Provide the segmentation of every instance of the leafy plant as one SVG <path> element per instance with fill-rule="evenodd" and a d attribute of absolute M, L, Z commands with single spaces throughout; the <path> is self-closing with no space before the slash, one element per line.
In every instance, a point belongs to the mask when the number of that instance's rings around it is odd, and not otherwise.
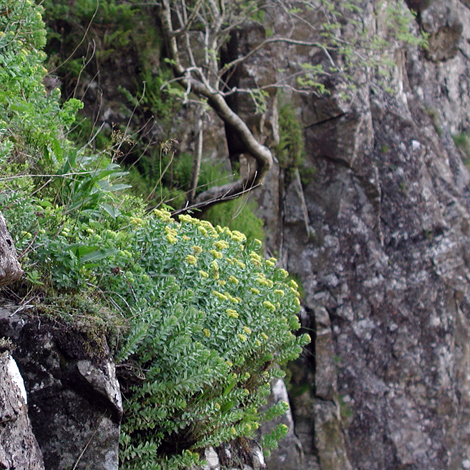
<path fill-rule="evenodd" d="M 199 452 L 204 446 L 253 435 L 262 420 L 284 412 L 286 405 L 282 404 L 268 411 L 260 411 L 268 393 L 271 379 L 282 375 L 280 365 L 298 356 L 308 337 L 293 335 L 299 326 L 297 315 L 299 301 L 296 283 L 287 281 L 287 272 L 276 267 L 275 259 L 264 260 L 259 252 L 261 242 L 248 243 L 242 233 L 185 216 L 175 222 L 166 211 L 159 210 L 147 215 L 142 200 L 125 193 L 128 188 L 119 181 L 123 173 L 115 161 L 113 150 L 93 153 L 85 149 L 78 150 L 66 137 L 79 103 L 74 100 L 61 106 L 59 92 L 47 93 L 42 83 L 45 71 L 42 67 L 43 25 L 40 18 L 41 9 L 28 0 L 12 3 L 0 0 L 0 11 L 6 11 L 5 31 L 14 33 L 0 50 L 0 60 L 10 68 L 0 67 L 5 83 L 0 83 L 1 149 L 0 201 L 26 273 L 23 286 L 29 299 L 40 297 L 47 300 L 37 306 L 40 313 L 61 318 L 66 332 L 81 334 L 79 347 L 92 357 L 102 357 L 106 350 L 105 337 L 112 342 L 117 361 L 123 363 L 121 379 L 125 401 L 125 416 L 122 429 L 122 468 L 179 469 L 199 461 Z M 269 446 L 286 431 L 278 428 L 265 442 Z"/>

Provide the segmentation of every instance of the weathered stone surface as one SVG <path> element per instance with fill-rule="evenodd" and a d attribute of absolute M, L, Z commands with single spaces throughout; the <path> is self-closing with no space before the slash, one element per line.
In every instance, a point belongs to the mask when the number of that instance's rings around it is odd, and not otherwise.
<path fill-rule="evenodd" d="M 0 212 L 0 286 L 8 284 L 18 279 L 22 276 L 23 272 L 17 259 L 17 256 L 12 237 L 9 234 L 5 220 L 2 214 Z"/>
<path fill-rule="evenodd" d="M 280 441 L 277 449 L 270 456 L 266 458 L 266 463 L 269 470 L 297 470 L 302 466 L 303 457 L 302 448 L 300 442 L 294 432 L 294 424 L 291 409 L 286 414 L 270 422 L 264 424 L 261 428 L 262 434 L 267 434 L 273 430 L 278 424 L 283 424 L 287 426 L 288 430 L 286 437 Z M 286 387 L 283 381 L 279 379 L 271 385 L 271 395 L 268 405 L 268 407 L 280 402 L 290 403 Z"/>
<path fill-rule="evenodd" d="M 45 470 L 42 455 L 35 437 L 32 431 L 28 414 L 27 397 L 23 381 L 16 364 L 9 351 L 0 353 L 0 468 L 6 470 L 20 469 L 25 470 Z"/>
<path fill-rule="evenodd" d="M 45 466 L 48 470 L 62 470 L 66 468 L 108 470 L 118 470 L 118 446 L 122 408 L 119 386 L 115 376 L 114 366 L 107 357 L 100 358 L 89 354 L 82 348 L 78 332 L 75 342 L 72 336 L 65 335 L 59 324 L 32 318 L 14 313 L 14 307 L 3 306 L 0 310 L 0 336 L 10 336 L 17 346 L 14 354 L 24 379 L 29 399 L 29 413 L 35 435 L 43 454 Z"/>
<path fill-rule="evenodd" d="M 192 468 L 192 470 L 265 470 L 266 466 L 262 450 L 256 441 L 247 439 L 237 440 L 224 444 L 216 448 L 210 447 L 205 449 L 204 456 L 206 464 L 201 467 Z"/>
<path fill-rule="evenodd" d="M 470 357 L 468 353 L 470 306 L 468 283 L 470 279 L 469 250 L 469 178 L 447 130 L 468 128 L 469 108 L 458 104 L 462 84 L 456 70 L 466 71 L 470 63 L 463 56 L 450 54 L 445 65 L 402 62 L 396 76 L 405 79 L 394 96 L 362 88 L 352 109 L 335 120 L 309 126 L 306 131 L 309 164 L 317 170 L 313 180 L 302 185 L 302 194 L 307 206 L 309 230 L 316 236 L 306 236 L 305 217 L 300 210 L 300 191 L 294 182 L 286 189 L 283 239 L 288 241 L 282 249 L 288 269 L 302 278 L 310 327 L 314 326 L 313 364 L 305 359 L 296 368 L 301 382 L 312 386 L 292 398 L 296 431 L 304 447 L 306 459 L 316 460 L 320 468 L 379 470 L 402 468 L 435 470 L 465 467 L 469 459 L 468 450 L 470 435 L 467 423 L 470 411 L 469 386 Z M 447 10 L 441 19 L 437 2 L 421 13 L 424 22 L 434 14 L 447 25 L 459 13 L 461 24 L 468 13 L 459 2 L 451 3 L 457 11 Z M 457 94 L 439 95 L 443 83 Z M 447 126 L 446 119 L 452 107 L 458 111 Z M 309 106 L 324 106 L 324 100 L 314 101 Z M 436 116 L 426 110 L 436 107 Z M 433 79 L 424 83 L 423 75 Z"/>

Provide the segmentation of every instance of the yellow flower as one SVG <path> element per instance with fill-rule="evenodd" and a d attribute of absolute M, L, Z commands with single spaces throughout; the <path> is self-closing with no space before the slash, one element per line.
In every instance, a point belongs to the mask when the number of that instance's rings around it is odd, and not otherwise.
<path fill-rule="evenodd" d="M 239 315 L 237 311 L 233 309 L 227 309 L 226 312 L 229 317 L 237 319 L 238 317 L 239 319 Z"/>
<path fill-rule="evenodd" d="M 155 210 L 153 211 L 156 216 L 162 220 L 168 222 L 172 221 L 171 217 L 169 212 L 167 211 L 157 209 L 153 209 Z"/>
<path fill-rule="evenodd" d="M 257 295 L 260 294 L 260 293 L 259 289 L 255 288 L 250 288 L 250 291 L 255 294 Z"/>
<path fill-rule="evenodd" d="M 259 239 L 255 239 L 254 242 L 254 244 L 256 249 L 260 249 L 262 247 L 263 243 Z"/>
<path fill-rule="evenodd" d="M 242 233 L 236 230 L 233 230 L 230 235 L 231 235 L 231 238 L 235 241 L 242 243 L 246 242 L 246 236 Z"/>
<path fill-rule="evenodd" d="M 186 214 L 183 214 L 178 216 L 179 220 L 183 222 L 190 223 L 194 221 L 195 219 L 192 217 Z"/>
<path fill-rule="evenodd" d="M 192 248 L 195 255 L 199 254 L 203 251 L 201 247 L 199 246 L 193 246 Z"/>
<path fill-rule="evenodd" d="M 274 294 L 278 296 L 282 297 L 286 294 L 285 293 L 283 290 L 277 289 L 275 291 L 274 289 Z"/>
<path fill-rule="evenodd" d="M 204 236 L 207 236 L 208 235 L 208 231 L 206 230 L 207 229 L 201 226 L 199 226 L 198 229 Z"/>
<path fill-rule="evenodd" d="M 177 239 L 174 235 L 168 234 L 166 237 L 167 241 L 172 244 L 176 244 L 177 243 Z"/>
<path fill-rule="evenodd" d="M 243 326 L 243 328 L 244 332 L 248 335 L 250 335 L 252 332 L 250 328 L 246 326 Z"/>
<path fill-rule="evenodd" d="M 289 280 L 291 281 L 289 282 L 290 286 L 294 288 L 294 289 L 298 289 L 299 287 L 297 283 L 293 280 Z"/>
<path fill-rule="evenodd" d="M 197 258 L 195 256 L 191 255 L 187 255 L 185 259 L 185 260 L 188 264 L 195 265 L 197 264 Z"/>
<path fill-rule="evenodd" d="M 229 244 L 225 241 L 221 240 L 213 243 L 215 244 L 214 245 L 217 250 L 221 250 L 229 248 Z"/>
<path fill-rule="evenodd" d="M 260 261 L 262 260 L 261 256 L 256 253 L 253 251 L 252 250 L 249 254 L 250 258 L 253 260 Z"/>
<path fill-rule="evenodd" d="M 276 307 L 269 301 L 265 301 L 263 302 L 263 306 L 264 306 L 269 310 L 274 312 L 276 309 Z"/>
<path fill-rule="evenodd" d="M 295 294 L 293 295 L 300 296 L 300 294 L 297 289 L 293 288 L 294 287 L 289 287 L 290 291 L 293 293 Z"/>
<path fill-rule="evenodd" d="M 221 259 L 223 258 L 223 254 L 219 251 L 214 250 L 210 250 L 209 253 L 212 254 L 213 257 L 217 259 Z"/>
<path fill-rule="evenodd" d="M 247 336 L 243 334 L 237 334 L 238 338 L 243 342 L 246 342 L 247 340 Z"/>
<path fill-rule="evenodd" d="M 228 300 L 228 299 L 225 295 L 221 293 L 216 291 L 212 291 L 212 294 L 218 298 L 218 299 L 223 301 Z"/>
<path fill-rule="evenodd" d="M 202 277 L 204 278 L 208 278 L 209 276 L 210 275 L 206 272 L 202 270 L 199 271 L 199 272 Z"/>
<path fill-rule="evenodd" d="M 235 284 L 239 284 L 239 280 L 235 277 L 232 274 L 228 279 L 231 283 Z"/>
<path fill-rule="evenodd" d="M 246 265 L 244 263 L 237 259 L 232 260 L 241 268 L 244 269 L 246 268 Z"/>
<path fill-rule="evenodd" d="M 286 270 L 281 268 L 282 269 L 279 269 L 280 274 L 285 278 L 286 278 L 290 275 L 289 274 Z"/>
<path fill-rule="evenodd" d="M 203 333 L 208 339 L 211 335 L 211 332 L 209 330 L 205 328 L 204 330 L 203 328 Z"/>
<path fill-rule="evenodd" d="M 176 236 L 178 232 L 179 231 L 175 228 L 170 226 L 170 225 L 166 225 L 164 231 L 168 234 Z"/>
<path fill-rule="evenodd" d="M 144 220 L 140 218 L 135 217 L 131 217 L 130 220 L 131 223 L 136 226 L 139 226 L 144 224 Z"/>
<path fill-rule="evenodd" d="M 228 293 L 225 293 L 226 296 L 228 296 L 230 301 L 235 304 L 239 304 L 241 301 L 242 300 L 238 297 L 234 297 Z"/>
<path fill-rule="evenodd" d="M 294 301 L 295 305 L 296 304 L 299 308 L 301 304 L 299 299 L 297 296 Z"/>
<path fill-rule="evenodd" d="M 266 340 L 268 339 L 268 335 L 267 335 L 263 332 L 262 334 L 261 332 L 261 337 Z"/>
<path fill-rule="evenodd" d="M 211 263 L 211 267 L 214 271 L 218 271 L 219 270 L 219 266 L 216 260 L 213 260 Z"/>
<path fill-rule="evenodd" d="M 186 235 L 183 235 L 182 238 L 184 241 L 189 241 L 190 239 L 191 238 Z"/>
<path fill-rule="evenodd" d="M 226 281 L 224 280 L 218 280 L 217 282 L 220 286 L 224 286 L 226 285 Z"/>

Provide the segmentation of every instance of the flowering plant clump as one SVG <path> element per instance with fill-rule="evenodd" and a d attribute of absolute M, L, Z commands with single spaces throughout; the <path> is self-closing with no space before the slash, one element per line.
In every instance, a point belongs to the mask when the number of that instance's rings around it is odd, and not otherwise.
<path fill-rule="evenodd" d="M 297 337 L 292 333 L 300 327 L 297 315 L 300 303 L 295 283 L 287 280 L 287 271 L 277 268 L 273 259 L 265 261 L 257 252 L 261 245 L 247 248 L 245 235 L 187 216 L 180 216 L 180 223 L 173 221 L 168 212 L 158 210 L 137 229 L 129 249 L 138 268 L 133 267 L 134 278 L 130 286 L 120 285 L 119 292 L 128 292 L 126 302 L 138 303 L 141 311 L 127 344 L 121 351 L 121 359 L 129 358 L 140 363 L 145 379 L 128 390 L 129 404 L 123 425 L 123 468 L 156 468 L 157 463 L 176 453 L 188 459 L 188 452 L 243 436 L 251 436 L 265 418 L 259 409 L 265 403 L 271 379 L 282 375 L 279 365 L 296 358 L 309 340 L 308 335 Z M 286 411 L 282 403 L 277 410 L 281 414 Z M 139 465 L 132 462 L 137 454 L 140 459 Z"/>
<path fill-rule="evenodd" d="M 253 435 L 261 422 L 286 411 L 284 403 L 262 412 L 272 379 L 282 375 L 279 366 L 298 356 L 309 337 L 292 334 L 300 327 L 297 317 L 299 302 L 296 284 L 287 280 L 287 272 L 277 268 L 275 259 L 264 260 L 260 253 L 261 243 L 248 244 L 243 234 L 186 216 L 175 222 L 166 211 L 157 210 L 149 215 L 145 213 L 143 200 L 124 194 L 127 185 L 116 183 L 123 174 L 106 154 L 92 155 L 77 149 L 64 136 L 81 104 L 75 100 L 61 106 L 58 92 L 46 93 L 42 81 L 46 71 L 42 67 L 45 34 L 39 7 L 29 0 L 0 1 L 5 13 L 0 19 L 4 33 L 0 34 L 0 71 L 3 81 L 0 85 L 0 167 L 4 176 L 0 184 L 0 201 L 24 269 L 28 294 L 39 293 L 45 308 L 54 296 L 62 301 L 53 306 L 58 312 L 67 311 L 67 298 L 76 305 L 93 305 L 89 313 L 111 312 L 129 327 L 125 338 L 114 338 L 116 359 L 127 374 L 121 378 L 125 407 L 121 444 L 121 469 L 179 469 L 197 462 L 199 449 L 239 437 Z M 272 438 L 279 438 L 286 429 L 279 427 L 273 431 Z M 82 315 L 82 307 L 72 310 Z"/>
<path fill-rule="evenodd" d="M 297 286 L 285 270 L 277 268 L 274 259 L 264 260 L 259 253 L 261 242 L 247 246 L 245 235 L 187 216 L 180 216 L 180 222 L 174 221 L 166 211 L 156 210 L 152 215 L 121 215 L 115 219 L 102 216 L 99 222 L 88 221 L 79 223 L 66 217 L 61 210 L 45 207 L 38 222 L 35 241 L 23 234 L 17 242 L 20 251 L 29 247 L 31 253 L 24 257 L 24 262 L 39 266 L 41 274 L 34 282 L 70 292 L 76 290 L 107 305 L 127 318 L 131 330 L 117 352 L 117 361 L 129 365 L 125 369 L 135 371 L 122 382 L 125 402 L 121 441 L 121 469 L 183 468 L 197 461 L 197 450 L 242 436 L 252 436 L 262 422 L 286 411 L 286 405 L 281 403 L 271 410 L 262 413 L 259 408 L 266 403 L 272 379 L 283 375 L 279 366 L 297 357 L 309 339 L 307 335 L 296 336 L 292 333 L 300 327 L 297 315 L 300 303 Z M 277 428 L 273 433 L 278 439 L 286 429 Z"/>

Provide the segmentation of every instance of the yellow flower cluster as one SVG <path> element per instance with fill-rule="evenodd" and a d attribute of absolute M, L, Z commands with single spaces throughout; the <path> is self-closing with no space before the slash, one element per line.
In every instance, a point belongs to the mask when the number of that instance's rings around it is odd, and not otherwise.
<path fill-rule="evenodd" d="M 209 276 L 210 275 L 206 272 L 202 270 L 200 270 L 199 273 L 203 278 L 208 278 Z"/>
<path fill-rule="evenodd" d="M 238 317 L 239 319 L 239 314 L 236 310 L 232 309 L 227 309 L 226 312 L 229 317 L 237 319 Z"/>
<path fill-rule="evenodd" d="M 130 217 L 130 222 L 135 226 L 140 226 L 144 225 L 145 221 L 141 218 L 134 217 Z"/>
<path fill-rule="evenodd" d="M 269 301 L 264 301 L 263 304 L 264 308 L 265 307 L 269 310 L 274 312 L 276 309 L 276 307 Z"/>
<path fill-rule="evenodd" d="M 203 250 L 202 251 L 202 247 L 198 246 L 194 246 L 192 247 L 194 255 L 200 254 Z"/>
<path fill-rule="evenodd" d="M 172 219 L 169 212 L 165 210 L 154 209 L 153 213 L 159 218 L 162 220 L 166 222 L 171 222 L 172 220 Z"/>
<path fill-rule="evenodd" d="M 195 256 L 191 255 L 187 255 L 185 259 L 186 263 L 190 264 L 191 265 L 196 265 L 197 263 L 197 258 Z"/>
<path fill-rule="evenodd" d="M 229 281 L 230 282 L 237 285 L 238 283 L 239 285 L 239 281 L 235 276 L 231 275 L 230 275 L 228 279 Z"/>
<path fill-rule="evenodd" d="M 233 262 L 238 265 L 241 269 L 246 269 L 246 265 L 244 263 L 237 259 L 233 259 Z"/>
<path fill-rule="evenodd" d="M 269 279 L 267 279 L 263 273 L 259 273 L 257 279 L 256 278 L 257 283 L 263 286 L 268 286 L 266 287 L 272 288 L 274 285 L 273 281 Z"/>
<path fill-rule="evenodd" d="M 220 250 L 227 249 L 229 248 L 229 244 L 225 241 L 221 240 L 218 241 L 214 242 L 213 246 L 214 245 L 216 249 L 220 251 Z"/>
<path fill-rule="evenodd" d="M 219 280 L 219 266 L 216 260 L 213 260 L 211 264 L 212 274 L 212 278 L 217 280 L 218 278 Z"/>
<path fill-rule="evenodd" d="M 212 249 L 214 250 L 210 250 L 209 252 L 213 257 L 217 259 L 221 259 L 223 258 L 223 254 L 219 251 Z"/>
<path fill-rule="evenodd" d="M 167 241 L 172 244 L 176 244 L 177 242 L 177 230 L 168 225 L 165 227 L 166 237 Z"/>
<path fill-rule="evenodd" d="M 186 214 L 179 215 L 180 222 L 189 223 L 198 226 L 199 231 L 205 236 L 210 236 L 214 238 L 218 238 L 218 232 L 209 221 L 201 220 L 192 217 Z"/>
<path fill-rule="evenodd" d="M 224 294 L 217 291 L 212 291 L 212 294 L 220 300 L 225 301 L 229 299 Z"/>
<path fill-rule="evenodd" d="M 237 304 L 241 303 L 242 299 L 239 297 L 235 297 L 230 294 L 231 293 L 225 292 L 224 294 L 228 299 L 231 302 L 235 304 Z"/>
<path fill-rule="evenodd" d="M 247 340 L 247 336 L 244 334 L 239 334 L 237 335 L 242 342 L 248 341 Z"/>
<path fill-rule="evenodd" d="M 262 257 L 253 251 L 252 251 L 249 253 L 250 261 L 254 266 L 262 266 Z"/>
<path fill-rule="evenodd" d="M 242 233 L 236 230 L 234 230 L 229 234 L 234 241 L 241 243 L 245 243 L 247 239 L 246 240 L 246 236 Z"/>
<path fill-rule="evenodd" d="M 250 328 L 246 326 L 243 326 L 243 328 L 244 332 L 248 335 L 251 335 L 252 332 Z"/>

